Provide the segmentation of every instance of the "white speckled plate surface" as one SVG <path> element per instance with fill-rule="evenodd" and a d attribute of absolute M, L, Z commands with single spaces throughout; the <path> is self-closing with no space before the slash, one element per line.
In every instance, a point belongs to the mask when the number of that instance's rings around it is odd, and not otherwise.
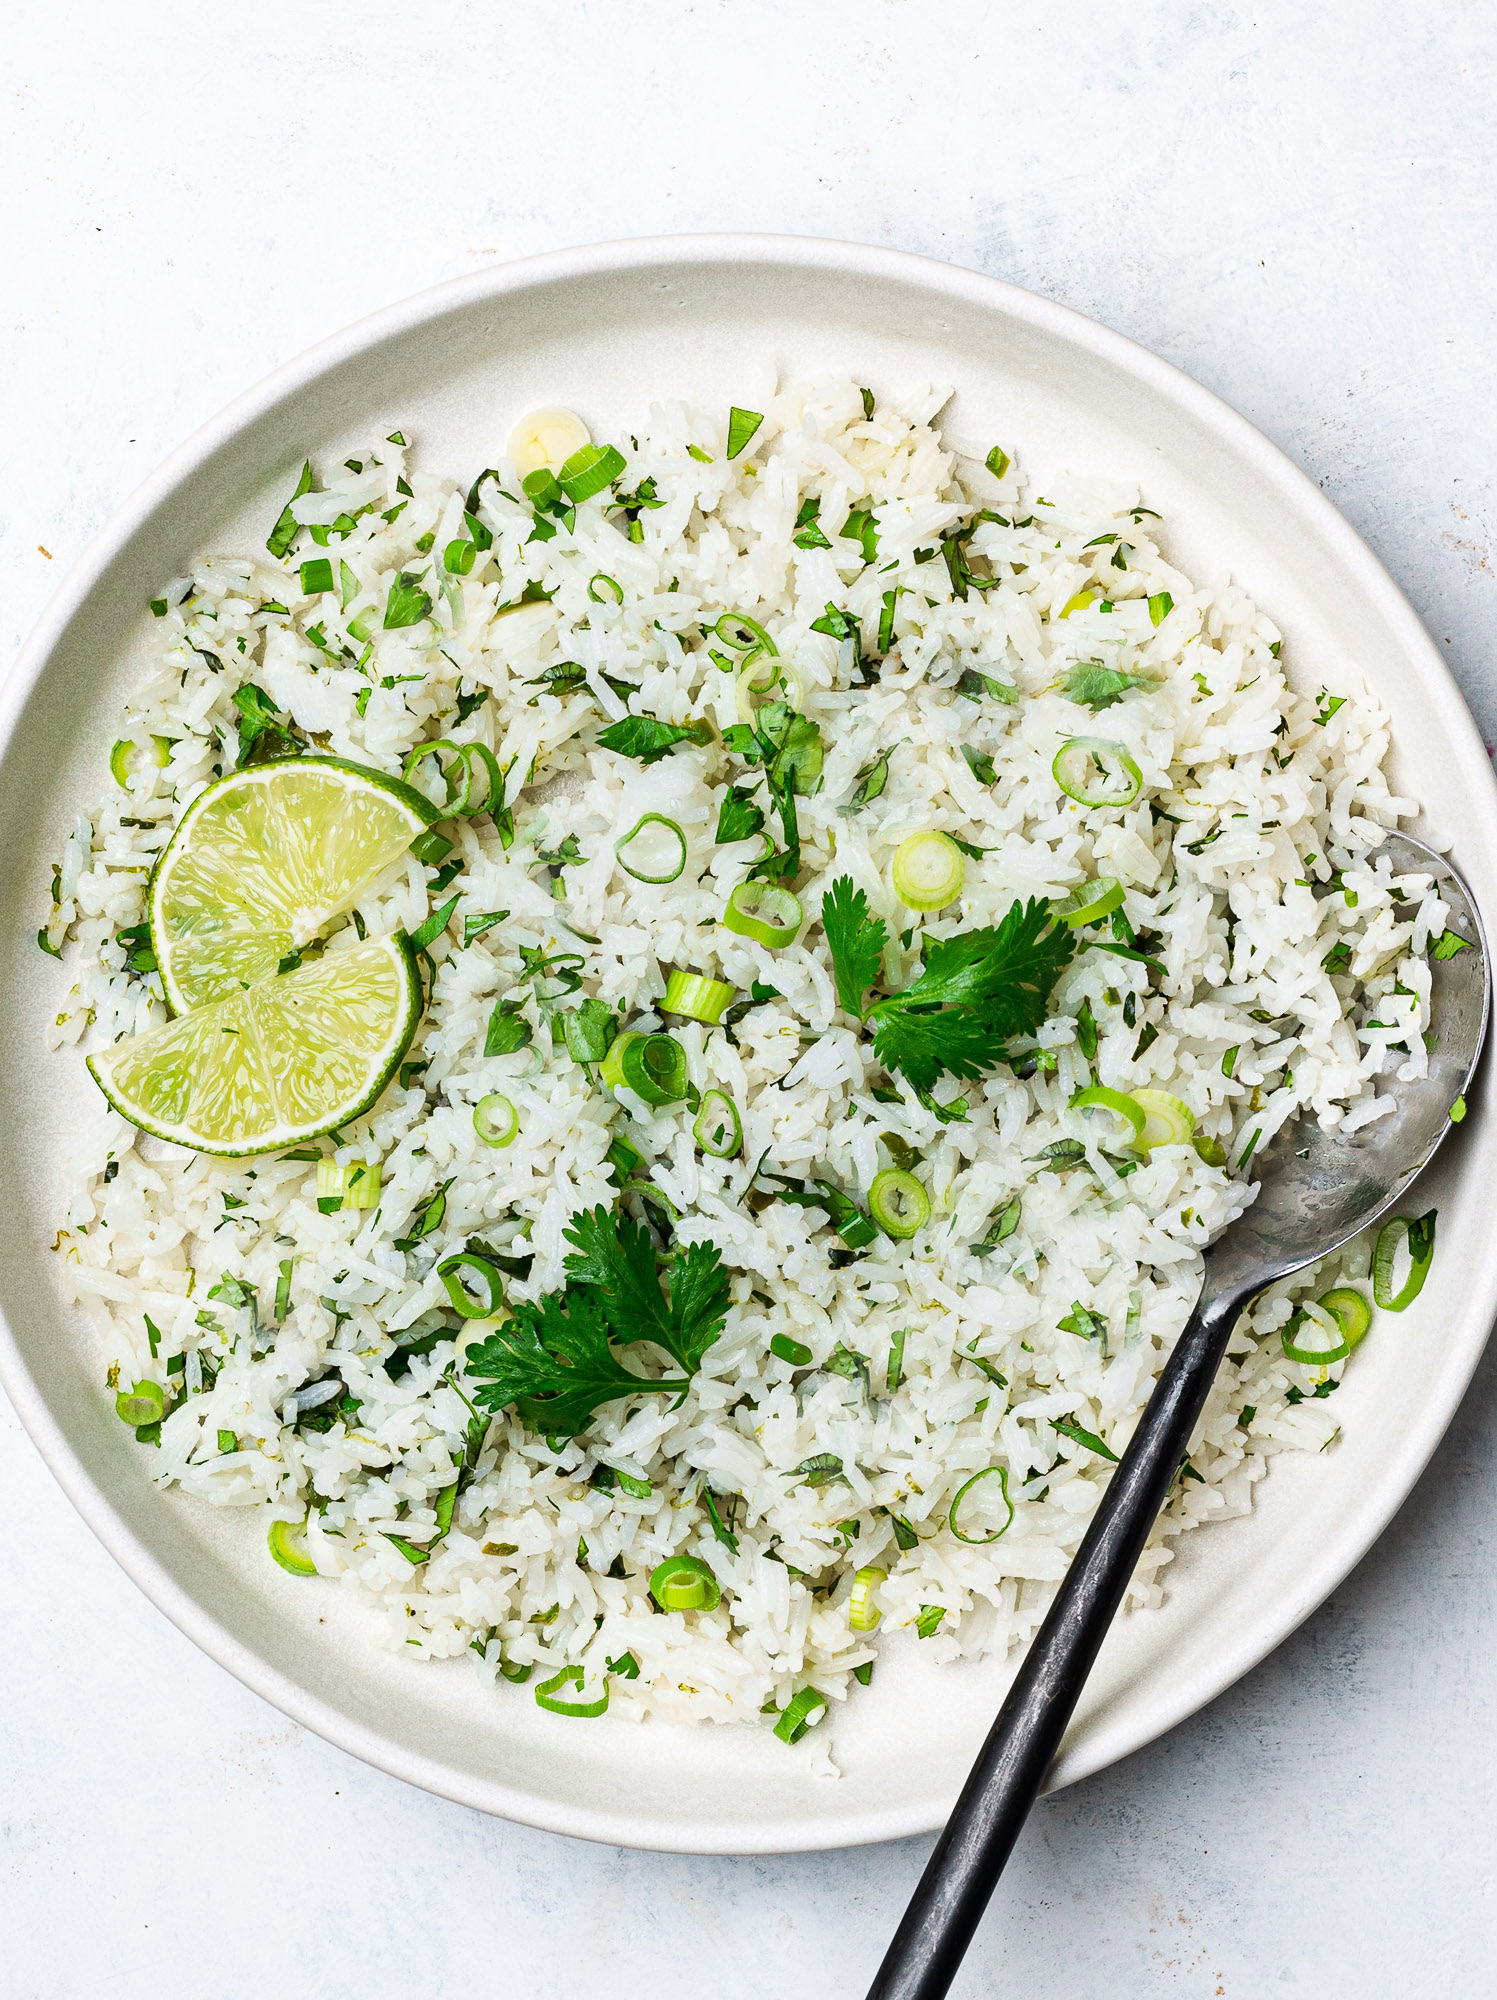
<path fill-rule="evenodd" d="M 910 256 L 834 242 L 741 236 L 664 239 L 575 250 L 502 268 L 408 301 L 337 336 L 254 389 L 182 448 L 126 505 L 61 589 L 0 694 L 1 1015 L 6 1031 L 0 1126 L 0 1376 L 53 1471 L 97 1534 L 160 1608 L 213 1657 L 287 1713 L 373 1764 L 455 1800 L 543 1827 L 613 1842 L 694 1851 L 776 1852 L 879 1840 L 935 1827 L 946 1814 L 1007 1681 L 1001 1664 L 934 1669 L 896 1637 L 872 1685 L 832 1726 L 840 1781 L 812 1779 L 803 1758 L 764 1731 L 567 1722 L 540 1712 L 524 1687 L 485 1693 L 463 1664 L 421 1665 L 380 1651 L 361 1611 L 333 1588 L 290 1578 L 267 1560 L 259 1524 L 158 1492 L 103 1389 L 94 1336 L 59 1300 L 50 1252 L 73 1158 L 99 1103 L 76 1052 L 44 1055 L 41 1026 L 57 1009 L 69 975 L 35 948 L 54 857 L 74 812 L 105 784 L 115 710 L 150 655 L 149 594 L 199 549 L 259 546 L 304 456 L 335 457 L 400 424 L 426 467 L 460 474 L 494 461 L 517 414 L 543 403 L 573 404 L 602 436 L 661 395 L 738 403 L 765 372 L 848 371 L 880 388 L 935 378 L 957 386 L 946 420 L 957 436 L 1001 439 L 1032 474 L 1086 470 L 1131 479 L 1165 519 L 1172 558 L 1205 580 L 1234 575 L 1283 628 L 1290 671 L 1318 686 L 1365 677 L 1395 717 L 1395 782 L 1427 805 L 1419 831 L 1449 845 L 1491 918 L 1497 907 L 1497 789 L 1469 712 L 1411 608 L 1365 546 L 1313 485 L 1244 420 L 1170 366 L 1082 317 L 997 281 Z M 1484 1344 L 1497 1300 L 1497 1243 L 1488 1224 L 1497 1132 L 1483 1095 L 1432 1177 L 1441 1235 L 1432 1277 L 1413 1311 L 1379 1323 L 1336 1402 L 1344 1437 L 1328 1454 L 1276 1460 L 1253 1518 L 1190 1535 L 1167 1574 L 1167 1606 L 1123 1620 L 1105 1648 L 1055 1774 L 1065 1784 L 1135 1749 L 1217 1694 L 1290 1632 L 1350 1570 L 1403 1500 L 1444 1431 Z"/>

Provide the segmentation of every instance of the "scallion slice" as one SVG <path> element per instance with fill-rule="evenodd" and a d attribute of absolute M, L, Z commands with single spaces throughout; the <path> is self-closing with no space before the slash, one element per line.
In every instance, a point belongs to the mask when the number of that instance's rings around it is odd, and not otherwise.
<path fill-rule="evenodd" d="M 1053 760 L 1052 771 L 1057 783 L 1066 796 L 1086 807 L 1125 807 L 1137 798 L 1144 782 L 1138 762 L 1118 743 L 1101 738 L 1075 737 L 1063 744 Z"/>
<path fill-rule="evenodd" d="M 751 880 L 737 884 L 729 896 L 722 920 L 725 928 L 772 948 L 779 948 L 794 942 L 805 918 L 799 898 L 781 885 Z"/>
<path fill-rule="evenodd" d="M 633 879 L 655 885 L 673 882 L 683 873 L 687 856 L 687 841 L 678 822 L 653 811 L 642 816 L 622 839 L 616 843 L 615 852 L 619 865 Z"/>
<path fill-rule="evenodd" d="M 463 1319 L 479 1319 L 493 1316 L 501 1310 L 504 1301 L 502 1272 L 490 1259 L 473 1250 L 464 1250 L 445 1258 L 436 1268 L 454 1310 Z"/>
<path fill-rule="evenodd" d="M 141 753 L 141 747 L 127 738 L 114 743 L 110 752 L 109 767 L 115 782 L 123 789 L 128 790 L 138 757 Z M 169 759 L 172 739 L 159 735 L 152 735 L 151 759 L 158 768 L 164 767 Z"/>
<path fill-rule="evenodd" d="M 316 1177 L 316 1197 L 320 1205 L 325 1202 L 340 1204 L 348 1209 L 367 1210 L 378 1205 L 381 1186 L 382 1168 L 380 1162 L 355 1161 L 342 1164 L 330 1159 L 321 1159 L 318 1163 Z"/>
<path fill-rule="evenodd" d="M 582 446 L 564 461 L 556 475 L 556 483 L 575 506 L 601 492 L 616 481 L 626 470 L 626 460 L 614 446 L 589 443 Z"/>
<path fill-rule="evenodd" d="M 816 1689 L 808 1687 L 799 1691 L 781 1713 L 773 1732 L 777 1738 L 788 1745 L 797 1744 L 808 1730 L 817 1725 L 824 1717 L 828 1706 L 827 1699 Z"/>
<path fill-rule="evenodd" d="M 727 1158 L 736 1156 L 742 1146 L 742 1125 L 737 1106 L 732 1097 L 720 1089 L 714 1088 L 704 1092 L 698 1114 L 693 1126 L 693 1135 L 699 1148 L 710 1157 Z"/>
<path fill-rule="evenodd" d="M 939 910 L 953 902 L 961 893 L 965 876 L 965 863 L 961 850 L 947 834 L 932 830 L 926 830 L 908 836 L 897 849 L 892 865 L 891 878 L 895 893 L 909 908 L 921 911 Z"/>
<path fill-rule="evenodd" d="M 445 795 L 444 810 L 455 815 L 465 812 L 472 775 L 463 758 L 461 746 L 447 739 L 433 739 L 417 745 L 408 755 L 402 768 L 402 780 L 408 784 L 414 784 L 414 775 L 421 763 L 428 757 L 434 758 L 444 783 Z M 449 755 L 456 761 L 450 768 L 443 766 L 443 755 Z"/>
<path fill-rule="evenodd" d="M 699 1559 L 688 1555 L 679 1555 L 667 1559 L 657 1566 L 650 1576 L 649 1593 L 663 1612 L 713 1609 L 720 1603 L 722 1594 L 720 1585 L 710 1568 Z"/>
<path fill-rule="evenodd" d="M 770 1338 L 770 1349 L 772 1353 L 792 1366 L 807 1366 L 813 1358 L 811 1348 L 787 1334 L 779 1333 Z"/>
<path fill-rule="evenodd" d="M 623 586 L 612 576 L 601 572 L 593 575 L 587 587 L 587 594 L 593 602 L 601 604 L 607 601 L 622 605 L 624 598 Z"/>
<path fill-rule="evenodd" d="M 298 1522 L 279 1520 L 272 1523 L 267 1535 L 267 1546 L 272 1557 L 288 1573 L 301 1578 L 315 1576 L 317 1571 L 308 1551 L 305 1520 Z"/>
<path fill-rule="evenodd" d="M 1071 1100 L 1071 1108 L 1076 1110 L 1103 1109 L 1115 1115 L 1128 1130 L 1120 1136 L 1126 1144 L 1142 1143 L 1147 1121 L 1147 1114 L 1137 1097 L 1103 1085 L 1094 1085 L 1076 1091 Z"/>
<path fill-rule="evenodd" d="M 931 1213 L 930 1197 L 923 1185 L 913 1174 L 899 1169 L 889 1168 L 875 1175 L 869 1191 L 869 1212 L 886 1234 L 895 1239 L 911 1238 L 929 1221 Z"/>
<path fill-rule="evenodd" d="M 147 1379 L 136 1382 L 132 1390 L 118 1392 L 115 1399 L 115 1411 L 121 1421 L 135 1428 L 159 1422 L 163 1416 L 165 1401 L 164 1390 L 156 1382 Z"/>
<path fill-rule="evenodd" d="M 668 1034 L 631 1032 L 617 1036 L 599 1070 L 602 1081 L 614 1090 L 627 1085 L 649 1106 L 658 1107 L 683 1100 L 688 1095 L 689 1079 L 685 1052 L 681 1044 Z"/>
<path fill-rule="evenodd" d="M 457 746 L 465 768 L 465 791 L 463 804 L 453 809 L 464 816 L 473 817 L 485 812 L 498 814 L 503 807 L 505 784 L 504 774 L 492 750 L 480 743 L 464 743 Z M 483 783 L 475 789 L 473 766 L 476 761 L 483 769 Z"/>
<path fill-rule="evenodd" d="M 1069 928 L 1076 929 L 1098 922 L 1122 906 L 1125 894 L 1122 883 L 1109 877 L 1099 877 L 1077 889 L 1069 898 L 1055 905 L 1054 915 Z"/>
<path fill-rule="evenodd" d="M 881 1567 L 870 1565 L 861 1568 L 856 1572 L 848 1602 L 848 1623 L 851 1631 L 866 1632 L 874 1630 L 881 1620 L 882 1613 L 875 1600 L 879 1586 L 886 1580 L 887 1572 Z"/>
<path fill-rule="evenodd" d="M 605 1682 L 601 1695 L 591 1700 L 573 1700 L 562 1697 L 558 1691 L 569 1685 L 581 1690 L 584 1683 L 584 1672 L 581 1664 L 573 1664 L 562 1668 L 554 1675 L 536 1686 L 534 1691 L 536 1703 L 548 1712 L 563 1716 L 592 1719 L 602 1716 L 608 1708 L 609 1693 Z M 505 1678 L 516 1678 L 511 1673 Z"/>
<path fill-rule="evenodd" d="M 772 657 L 778 657 L 778 647 L 762 624 L 744 614 L 732 612 L 722 614 L 711 629 L 715 636 L 735 651 L 748 654 L 762 652 Z"/>
<path fill-rule="evenodd" d="M 768 657 L 756 651 L 747 653 L 737 668 L 735 682 L 735 708 L 739 721 L 752 724 L 762 704 L 771 698 L 785 702 L 791 709 L 799 709 L 804 699 L 804 687 L 800 676 L 792 666 L 776 657 Z"/>
<path fill-rule="evenodd" d="M 682 1015 L 708 1025 L 718 1025 L 725 1009 L 736 997 L 736 988 L 722 981 L 677 970 L 671 973 L 661 1011 Z"/>
<path fill-rule="evenodd" d="M 1162 1145 L 1189 1145 L 1193 1142 L 1195 1126 L 1194 1114 L 1180 1098 L 1160 1090 L 1145 1088 L 1133 1092 L 1133 1101 L 1144 1116 L 1144 1125 L 1137 1138 L 1137 1145 L 1146 1152 Z"/>
<path fill-rule="evenodd" d="M 473 1110 L 473 1123 L 476 1134 L 485 1145 L 498 1149 L 509 1146 L 517 1137 L 519 1126 L 518 1112 L 512 1101 L 501 1093 L 489 1093 L 476 1103 Z"/>
<path fill-rule="evenodd" d="M 1419 1218 L 1395 1217 L 1383 1226 L 1376 1240 L 1372 1269 L 1373 1294 L 1377 1305 L 1387 1310 L 1402 1311 L 1410 1305 L 1422 1289 L 1432 1263 L 1437 1211 L 1432 1209 Z M 1406 1250 L 1409 1259 L 1407 1273 L 1401 1285 L 1395 1288 L 1395 1278 L 1401 1255 Z"/>
<path fill-rule="evenodd" d="M 986 1545 L 999 1539 L 1005 1534 L 1015 1518 L 1015 1509 L 1009 1494 L 1006 1468 L 1002 1466 L 990 1466 L 975 1473 L 961 1485 L 953 1499 L 948 1514 L 948 1524 L 954 1538 L 969 1545 Z M 967 1535 L 958 1524 L 958 1511 L 965 1496 L 980 1482 L 995 1475 L 999 1480 L 1002 1500 L 1007 1512 L 1003 1525 L 987 1535 Z"/>
<path fill-rule="evenodd" d="M 1296 1312 L 1282 1331 L 1281 1338 L 1282 1351 L 1288 1360 L 1312 1368 L 1327 1366 L 1346 1357 L 1352 1351 L 1339 1316 L 1317 1305 L 1307 1304 Z M 1316 1326 L 1331 1344 L 1318 1347 L 1306 1347 L 1295 1339 L 1296 1331 L 1307 1322 Z"/>
<path fill-rule="evenodd" d="M 1340 1326 L 1349 1352 L 1355 1349 L 1365 1337 L 1370 1327 L 1372 1312 L 1365 1295 L 1361 1291 L 1349 1286 L 1338 1286 L 1327 1291 L 1317 1302 L 1320 1307 L 1334 1317 Z"/>

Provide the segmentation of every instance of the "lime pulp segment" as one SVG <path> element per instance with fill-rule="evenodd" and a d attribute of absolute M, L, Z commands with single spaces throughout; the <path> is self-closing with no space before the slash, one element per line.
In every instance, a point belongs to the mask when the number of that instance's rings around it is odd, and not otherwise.
<path fill-rule="evenodd" d="M 434 819 L 435 810 L 416 790 L 380 772 L 334 758 L 303 756 L 236 770 L 207 788 L 189 807 L 157 866 L 148 894 L 152 942 L 168 1003 L 179 1013 L 213 1003 L 273 976 L 288 955 L 307 944 L 332 918 L 343 913 Z"/>
<path fill-rule="evenodd" d="M 116 1111 L 154 1135 L 203 1152 L 241 1156 L 271 1151 L 332 1130 L 361 1114 L 379 1097 L 410 1043 L 422 1011 L 421 984 L 413 953 L 402 933 L 322 956 L 310 965 L 204 1005 L 89 1058 L 89 1069 Z"/>

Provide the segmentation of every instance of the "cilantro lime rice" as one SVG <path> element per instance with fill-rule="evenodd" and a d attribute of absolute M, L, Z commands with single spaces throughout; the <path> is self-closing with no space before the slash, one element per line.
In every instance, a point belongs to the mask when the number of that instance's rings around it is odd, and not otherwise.
<path fill-rule="evenodd" d="M 192 799 L 235 766 L 327 753 L 416 785 L 443 817 L 331 927 L 287 955 L 311 964 L 400 928 L 422 952 L 428 1008 L 372 1110 L 312 1143 L 245 1161 L 185 1151 L 110 1114 L 57 1246 L 71 1294 L 90 1308 L 144 1475 L 264 1522 L 267 1561 L 368 1604 L 371 1635 L 413 1660 L 466 1661 L 508 1702 L 539 1700 L 568 1726 L 595 1713 L 771 1726 L 831 1772 L 829 1714 L 893 1643 L 936 1663 L 1008 1649 L 1032 1635 L 1196 1294 L 1204 1245 L 1250 1200 L 1252 1155 L 1300 1111 L 1349 1132 L 1391 1110 L 1388 1082 L 1423 1074 L 1430 946 L 1447 914 L 1424 876 L 1393 877 L 1379 841 L 1413 806 L 1386 786 L 1387 718 L 1364 688 L 1282 655 L 1278 631 L 1234 586 L 1200 589 L 1167 560 L 1168 526 L 1124 492 L 942 436 L 943 390 L 894 395 L 818 380 L 733 412 L 664 404 L 596 445 L 567 411 L 541 412 L 459 483 L 417 467 L 399 432 L 337 464 L 309 463 L 262 553 L 206 556 L 155 600 L 162 665 L 127 710 L 110 793 L 77 820 L 43 938 L 75 974 L 54 1040 L 99 1050 L 166 1019 L 144 906 L 149 871 Z M 1367 1245 L 1264 1297 L 1243 1321 L 1129 1599 L 1153 1605 L 1182 1531 L 1246 1512 L 1273 1455 L 1332 1445 L 1341 1368 L 1286 1357 L 1320 1343 L 1297 1302 L 1368 1282 Z"/>

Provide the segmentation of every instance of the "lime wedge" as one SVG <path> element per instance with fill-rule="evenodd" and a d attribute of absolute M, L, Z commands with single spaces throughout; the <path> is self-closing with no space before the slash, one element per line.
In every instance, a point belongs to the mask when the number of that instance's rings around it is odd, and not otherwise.
<path fill-rule="evenodd" d="M 90 1057 L 88 1067 L 111 1104 L 131 1122 L 159 1137 L 211 1154 L 247 1155 L 278 1149 L 335 1129 L 362 1113 L 378 1098 L 406 1051 L 421 1015 L 423 995 L 414 955 L 403 933 L 330 953 L 295 971 L 236 992 Z"/>
<path fill-rule="evenodd" d="M 211 785 L 192 802 L 158 863 L 150 886 L 148 911 L 153 946 L 168 1003 L 177 1014 L 212 1003 L 274 975 L 286 957 L 311 941 L 329 920 L 351 908 L 362 893 L 436 818 L 435 809 L 415 789 L 372 769 L 331 757 L 301 756 L 237 770 Z"/>

